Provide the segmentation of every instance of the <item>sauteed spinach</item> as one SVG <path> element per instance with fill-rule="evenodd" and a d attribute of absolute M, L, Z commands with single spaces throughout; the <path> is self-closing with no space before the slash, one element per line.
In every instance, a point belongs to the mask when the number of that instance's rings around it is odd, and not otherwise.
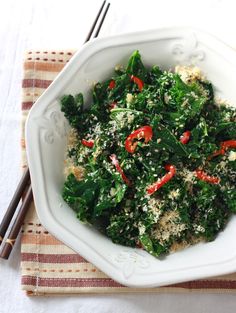
<path fill-rule="evenodd" d="M 163 71 L 156 65 L 149 69 L 144 66 L 138 51 L 134 51 L 129 60 L 126 68 L 116 67 L 113 75 L 105 81 L 96 83 L 92 92 L 93 99 L 90 108 L 84 108 L 83 94 L 62 96 L 61 109 L 73 129 L 72 134 L 73 139 L 68 148 L 67 161 L 70 165 L 62 192 L 63 198 L 76 213 L 81 221 L 92 225 L 109 237 L 116 243 L 127 246 L 142 248 L 155 256 L 169 253 L 200 241 L 212 241 L 225 226 L 231 215 L 236 212 L 236 109 L 224 104 L 219 105 L 214 98 L 214 89 L 211 83 L 201 76 L 196 69 L 180 68 L 179 72 Z"/>

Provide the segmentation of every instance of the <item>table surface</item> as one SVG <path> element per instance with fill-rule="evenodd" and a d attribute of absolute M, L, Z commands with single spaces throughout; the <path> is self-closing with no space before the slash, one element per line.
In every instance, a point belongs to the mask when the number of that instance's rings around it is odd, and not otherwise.
<path fill-rule="evenodd" d="M 0 221 L 11 198 L 21 174 L 20 167 L 21 158 L 20 153 L 20 114 L 22 63 L 24 52 L 29 49 L 79 49 L 83 42 L 102 1 L 98 0 L 75 1 L 33 0 L 9 0 L 1 1 L 0 18 L 0 84 L 1 88 L 0 107 L 0 141 L 1 145 L 0 154 Z M 0 260 L 0 313 L 8 313 L 35 312 L 39 313 L 50 312 L 76 312 L 85 313 L 94 312 L 121 312 L 125 313 L 132 312 L 186 312 L 190 313 L 199 312 L 228 312 L 235 312 L 236 298 L 234 294 L 222 294 L 196 293 L 178 294 L 84 295 L 57 297 L 40 297 L 28 298 L 21 289 L 20 282 L 20 248 L 19 239 L 9 261 Z M 143 1 L 133 0 L 128 1 L 118 0 L 111 0 L 111 7 L 101 33 L 104 36 L 131 31 L 177 25 L 194 26 L 209 31 L 222 39 L 232 47 L 236 47 L 235 26 L 236 26 L 234 4 L 233 0 L 203 0 L 193 1 L 181 0 L 177 1 L 171 0 L 147 0 Z"/>

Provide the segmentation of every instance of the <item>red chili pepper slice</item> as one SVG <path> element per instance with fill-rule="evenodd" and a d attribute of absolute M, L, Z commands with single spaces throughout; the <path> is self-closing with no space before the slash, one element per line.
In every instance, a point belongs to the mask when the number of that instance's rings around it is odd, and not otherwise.
<path fill-rule="evenodd" d="M 81 142 L 84 146 L 91 148 L 94 146 L 94 141 L 92 140 L 86 141 L 88 140 L 82 139 Z"/>
<path fill-rule="evenodd" d="M 133 75 L 131 75 L 131 81 L 132 81 L 137 84 L 139 91 L 141 92 L 143 88 L 144 84 L 144 82 L 139 78 Z"/>
<path fill-rule="evenodd" d="M 221 142 L 221 149 L 215 151 L 212 155 L 208 157 L 208 160 L 210 160 L 214 157 L 220 155 L 224 155 L 227 149 L 230 148 L 236 148 L 236 140 L 229 140 Z"/>
<path fill-rule="evenodd" d="M 146 143 L 150 141 L 152 138 L 153 134 L 152 127 L 148 126 L 144 126 L 134 131 L 126 138 L 125 143 L 125 149 L 130 153 L 134 153 L 138 143 L 136 140 L 134 143 L 134 139 L 138 139 L 144 138 L 144 142 Z"/>
<path fill-rule="evenodd" d="M 199 179 L 212 184 L 219 184 L 220 180 L 220 178 L 212 176 L 206 174 L 203 170 L 197 169 L 195 172 L 198 179 Z"/>
<path fill-rule="evenodd" d="M 180 142 L 183 144 L 187 144 L 188 143 L 190 139 L 191 133 L 190 131 L 186 131 L 181 135 L 180 140 Z"/>
<path fill-rule="evenodd" d="M 229 140 L 225 141 L 221 143 L 221 147 L 224 149 L 232 148 L 236 148 L 236 140 Z"/>
<path fill-rule="evenodd" d="M 207 160 L 210 160 L 214 157 L 220 155 L 224 155 L 225 154 L 225 150 L 222 148 L 218 150 L 215 151 L 215 153 L 214 151 L 212 155 L 207 158 Z"/>
<path fill-rule="evenodd" d="M 111 111 L 113 109 L 117 106 L 117 103 L 116 102 L 112 102 L 109 106 Z"/>
<path fill-rule="evenodd" d="M 108 87 L 110 90 L 114 88 L 115 86 L 115 81 L 113 80 L 111 80 Z"/>
<path fill-rule="evenodd" d="M 165 169 L 169 172 L 162 177 L 163 178 L 158 179 L 158 181 L 148 187 L 147 188 L 147 193 L 150 195 L 157 191 L 159 189 L 170 180 L 172 179 L 176 172 L 176 169 L 174 165 L 171 165 L 169 164 L 165 166 Z"/>
<path fill-rule="evenodd" d="M 111 154 L 113 155 L 110 155 L 110 160 L 111 158 L 112 163 L 116 168 L 116 169 L 120 174 L 124 182 L 129 186 L 131 185 L 131 182 L 130 181 L 126 176 L 121 168 L 119 164 L 119 162 L 116 155 L 115 154 Z"/>

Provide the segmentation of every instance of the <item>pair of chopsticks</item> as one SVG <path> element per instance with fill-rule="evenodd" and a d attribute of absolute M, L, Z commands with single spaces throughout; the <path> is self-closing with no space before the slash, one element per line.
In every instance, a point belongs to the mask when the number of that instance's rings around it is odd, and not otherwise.
<path fill-rule="evenodd" d="M 25 216 L 33 199 L 33 195 L 30 180 L 30 175 L 29 168 L 27 168 L 24 173 L 19 183 L 11 201 L 0 225 L 0 245 L 3 243 L 2 249 L 0 253 L 0 258 L 8 259 L 13 248 L 17 237 L 20 231 L 22 225 L 24 221 Z M 92 38 L 96 38 L 100 31 L 104 21 L 110 5 L 110 3 L 106 4 L 106 0 L 102 4 L 93 23 L 89 32 L 85 40 L 85 43 Z M 17 213 L 16 212 L 19 203 L 22 199 L 21 205 Z M 15 219 L 13 223 L 11 223 L 13 219 L 14 215 L 16 215 Z M 6 236 L 7 231 L 8 235 Z"/>

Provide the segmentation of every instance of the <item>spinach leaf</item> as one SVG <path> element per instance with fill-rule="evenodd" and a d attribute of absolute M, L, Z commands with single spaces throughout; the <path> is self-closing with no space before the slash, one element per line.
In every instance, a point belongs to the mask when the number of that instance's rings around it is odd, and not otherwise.
<path fill-rule="evenodd" d="M 80 93 L 74 96 L 70 95 L 64 95 L 61 99 L 61 110 L 64 114 L 65 116 L 68 120 L 71 126 L 76 128 L 80 125 L 81 121 L 81 113 L 83 109 L 84 102 L 83 101 L 83 95 Z"/>
<path fill-rule="evenodd" d="M 90 222 L 91 218 L 93 214 L 92 209 L 98 195 L 99 190 L 99 186 L 91 180 L 83 181 L 78 181 L 73 174 L 70 174 L 65 181 L 62 193 L 62 197 L 68 204 L 76 212 L 79 219 L 84 222 Z"/>
<path fill-rule="evenodd" d="M 138 50 L 134 51 L 129 60 L 128 63 L 126 70 L 127 74 L 133 75 L 136 76 L 144 81 L 146 80 L 147 71 L 142 62 L 140 54 Z"/>
<path fill-rule="evenodd" d="M 161 141 L 158 144 L 159 147 L 162 148 L 166 149 L 171 152 L 174 153 L 178 154 L 178 155 L 183 157 L 187 157 L 188 155 L 187 149 L 185 147 L 176 137 L 168 128 L 161 124 L 160 123 L 157 129 L 157 133 L 158 139 Z"/>

